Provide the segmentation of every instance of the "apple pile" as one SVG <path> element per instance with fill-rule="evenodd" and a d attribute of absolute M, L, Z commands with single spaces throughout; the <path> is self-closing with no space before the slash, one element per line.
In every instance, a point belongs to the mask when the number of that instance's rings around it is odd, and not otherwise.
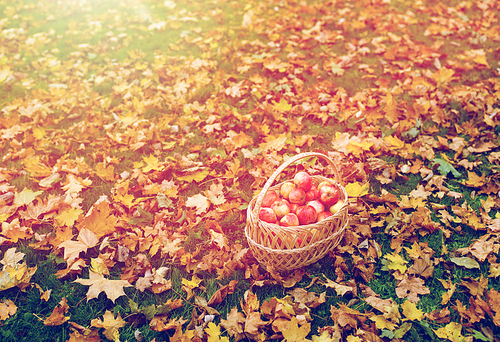
<path fill-rule="evenodd" d="M 343 205 L 343 201 L 339 197 L 339 191 L 337 187 L 328 181 L 324 181 L 315 186 L 312 181 L 312 177 L 306 171 L 301 171 L 294 175 L 293 181 L 288 181 L 282 184 L 279 191 L 269 191 L 265 194 L 259 214 L 259 219 L 266 222 L 278 224 L 282 226 L 294 226 L 312 224 L 320 221 L 338 212 Z"/>

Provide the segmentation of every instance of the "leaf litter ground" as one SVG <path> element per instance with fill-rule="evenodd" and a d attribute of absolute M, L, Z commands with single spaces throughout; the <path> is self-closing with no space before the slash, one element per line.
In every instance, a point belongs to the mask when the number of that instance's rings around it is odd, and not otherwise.
<path fill-rule="evenodd" d="M 1 224 L 0 333 L 4 341 L 154 340 L 159 341 L 226 341 L 230 340 L 343 341 L 497 341 L 500 334 L 499 191 L 499 64 L 500 44 L 499 3 L 495 1 L 276 1 L 265 2 L 209 1 L 186 2 L 133 0 L 35 2 L 3 0 L 0 39 L 0 220 Z M 283 274 L 259 265 L 249 251 L 243 234 L 246 207 L 275 169 L 288 158 L 302 151 L 321 151 L 337 162 L 349 196 L 350 225 L 341 244 L 327 257 L 306 268 Z M 284 180 L 300 169 L 329 176 L 322 162 L 313 159 L 291 168 L 281 176 Z"/>

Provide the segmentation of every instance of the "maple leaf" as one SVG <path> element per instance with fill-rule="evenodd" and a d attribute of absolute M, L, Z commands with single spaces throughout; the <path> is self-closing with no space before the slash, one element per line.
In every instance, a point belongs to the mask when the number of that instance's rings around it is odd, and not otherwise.
<path fill-rule="evenodd" d="M 456 170 L 448 161 L 443 158 L 434 158 L 432 164 L 432 165 L 439 164 L 438 170 L 440 171 L 441 175 L 446 176 L 447 176 L 447 174 L 451 172 L 453 176 L 457 177 L 457 178 L 461 176 L 461 173 Z"/>
<path fill-rule="evenodd" d="M 14 206 L 20 206 L 29 204 L 35 200 L 35 198 L 43 193 L 43 191 L 39 191 L 33 192 L 33 191 L 26 188 L 24 188 L 20 193 L 16 193 L 14 197 Z"/>
<path fill-rule="evenodd" d="M 367 195 L 369 192 L 370 186 L 371 185 L 367 182 L 363 184 L 356 182 L 349 182 L 345 187 L 345 189 L 349 197 L 361 197 Z"/>
<path fill-rule="evenodd" d="M 261 317 L 261 313 L 259 312 L 251 312 L 247 314 L 245 322 L 244 332 L 248 333 L 253 335 L 258 334 L 260 328 L 261 328 L 267 325 L 268 323 L 262 320 Z"/>
<path fill-rule="evenodd" d="M 384 262 L 384 267 L 391 270 L 398 270 L 403 274 L 406 272 L 407 268 L 406 264 L 408 263 L 407 261 L 402 258 L 399 254 L 388 253 L 383 257 L 387 260 Z"/>
<path fill-rule="evenodd" d="M 371 315 L 373 316 L 369 316 L 370 320 L 374 321 L 377 328 L 378 329 L 382 330 L 383 329 L 387 329 L 391 331 L 393 331 L 397 326 L 397 325 L 386 318 L 382 315 Z"/>
<path fill-rule="evenodd" d="M 337 295 L 342 296 L 349 292 L 351 292 L 355 289 L 351 286 L 348 286 L 339 284 L 325 277 L 328 280 L 325 282 L 323 282 L 323 285 L 327 287 L 332 288 L 337 292 Z"/>
<path fill-rule="evenodd" d="M 195 207 L 196 209 L 196 214 L 199 215 L 205 212 L 208 208 L 210 204 L 208 198 L 200 194 L 197 194 L 187 198 L 186 205 L 186 206 L 191 207 Z"/>
<path fill-rule="evenodd" d="M 221 339 L 220 336 L 221 330 L 220 332 L 220 327 L 213 322 L 209 322 L 205 330 L 208 336 L 207 342 L 218 342 L 220 341 L 229 342 L 229 338 L 225 337 Z"/>
<path fill-rule="evenodd" d="M 418 294 L 429 294 L 430 292 L 429 288 L 425 287 L 422 279 L 414 277 L 406 277 L 400 281 L 396 289 L 396 293 L 399 298 L 403 298 L 407 297 L 410 302 L 417 303 L 419 300 Z"/>
<path fill-rule="evenodd" d="M 317 335 L 313 335 L 312 338 L 312 342 L 336 342 L 340 340 L 338 339 L 333 337 L 328 331 L 324 330 L 319 336 Z"/>
<path fill-rule="evenodd" d="M 99 238 L 103 236 L 111 233 L 115 231 L 115 226 L 118 220 L 111 212 L 110 203 L 105 195 L 97 200 L 88 212 L 83 220 L 77 225 L 77 229 L 80 230 L 86 228 L 94 233 Z"/>
<path fill-rule="evenodd" d="M 146 173 L 152 170 L 159 171 L 163 170 L 164 166 L 158 159 L 158 158 L 153 155 L 151 155 L 147 157 L 143 157 L 143 160 L 146 164 L 146 166 L 142 168 L 142 170 L 145 174 Z"/>
<path fill-rule="evenodd" d="M 25 263 L 20 263 L 26 254 L 19 252 L 15 252 L 17 248 L 13 247 L 6 251 L 3 258 L 0 262 L 4 265 L 2 270 L 0 273 L 0 290 L 5 290 L 17 286 L 23 290 L 27 287 L 31 278 L 37 270 L 37 266 L 30 268 L 29 269 Z"/>
<path fill-rule="evenodd" d="M 54 219 L 56 223 L 60 226 L 63 226 L 72 227 L 76 221 L 77 221 L 81 214 L 83 214 L 83 210 L 78 208 L 73 208 L 71 207 L 67 209 L 60 210 L 58 214 Z"/>
<path fill-rule="evenodd" d="M 438 337 L 448 339 L 453 342 L 460 342 L 465 341 L 465 337 L 461 334 L 462 329 L 462 325 L 453 321 L 445 326 L 434 331 Z"/>
<path fill-rule="evenodd" d="M 83 189 L 84 188 L 89 186 L 93 183 L 92 182 L 91 180 L 87 178 L 83 180 L 82 179 L 71 174 L 68 174 L 66 184 L 61 188 L 66 191 L 66 194 L 76 194 L 80 193 Z"/>
<path fill-rule="evenodd" d="M 451 69 L 445 68 L 441 68 L 433 74 L 432 75 L 432 76 L 437 83 L 438 88 L 441 84 L 449 82 L 452 78 L 455 72 Z"/>
<path fill-rule="evenodd" d="M 0 302 L 0 320 L 5 320 L 10 317 L 14 315 L 17 311 L 17 307 L 12 300 L 8 299 L 2 299 Z"/>
<path fill-rule="evenodd" d="M 245 316 L 243 313 L 239 312 L 237 308 L 233 307 L 227 316 L 227 319 L 221 319 L 220 324 L 227 331 L 230 336 L 235 338 L 235 340 L 239 340 L 243 338 L 244 330 Z"/>
<path fill-rule="evenodd" d="M 222 204 L 226 202 L 223 191 L 224 187 L 221 183 L 217 183 L 219 184 L 213 184 L 209 187 L 211 188 L 205 192 L 209 200 L 215 205 L 217 205 Z"/>
<path fill-rule="evenodd" d="M 94 298 L 97 298 L 101 292 L 105 292 L 108 298 L 114 302 L 117 298 L 121 296 L 126 295 L 123 289 L 125 287 L 129 287 L 133 286 L 128 281 L 124 280 L 111 280 L 106 278 L 101 274 L 89 271 L 89 279 L 78 279 L 73 282 L 75 282 L 90 287 L 87 293 L 87 301 Z"/>
<path fill-rule="evenodd" d="M 480 187 L 484 185 L 485 183 L 485 175 L 479 176 L 474 172 L 468 171 L 468 179 L 461 183 L 469 187 Z"/>
<path fill-rule="evenodd" d="M 333 62 L 329 65 L 331 72 L 335 75 L 341 76 L 343 75 L 345 71 L 341 66 L 341 65 L 334 62 Z"/>
<path fill-rule="evenodd" d="M 56 308 L 53 311 L 50 316 L 43 321 L 44 325 L 49 326 L 55 326 L 60 325 L 64 323 L 70 319 L 70 316 L 65 316 L 69 309 L 69 306 L 68 306 L 66 297 L 63 297 Z"/>
<path fill-rule="evenodd" d="M 111 311 L 107 310 L 103 316 L 103 320 L 96 318 L 91 321 L 91 326 L 99 328 L 105 328 L 104 334 L 107 338 L 113 341 L 118 342 L 120 341 L 119 334 L 119 329 L 128 323 L 122 319 L 120 313 L 118 313 L 116 319 L 115 319 L 114 315 Z"/>
<path fill-rule="evenodd" d="M 400 306 L 403 310 L 403 314 L 406 318 L 402 321 L 409 320 L 415 320 L 419 321 L 423 319 L 424 318 L 424 314 L 422 310 L 417 309 L 416 304 L 408 300 L 407 300 Z"/>
<path fill-rule="evenodd" d="M 82 228 L 77 238 L 77 241 L 69 240 L 62 242 L 57 248 L 64 248 L 64 258 L 68 264 L 72 264 L 79 256 L 82 251 L 86 253 L 88 248 L 94 247 L 99 241 L 96 235 L 91 231 L 85 228 Z"/>
<path fill-rule="evenodd" d="M 298 324 L 297 318 L 295 316 L 291 318 L 289 325 L 289 329 L 284 329 L 286 330 L 281 331 L 285 340 L 285 341 L 292 342 L 301 342 L 306 341 L 306 337 L 309 333 L 311 331 L 311 327 L 310 323 L 306 323 L 299 327 Z"/>

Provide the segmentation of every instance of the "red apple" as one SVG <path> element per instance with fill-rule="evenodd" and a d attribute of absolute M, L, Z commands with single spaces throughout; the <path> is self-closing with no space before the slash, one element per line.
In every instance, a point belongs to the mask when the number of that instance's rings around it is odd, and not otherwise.
<path fill-rule="evenodd" d="M 324 212 L 325 208 L 324 204 L 318 200 L 313 200 L 306 203 L 306 204 L 311 206 L 314 207 L 317 213 L 318 214 L 322 212 Z"/>
<path fill-rule="evenodd" d="M 333 214 L 329 212 L 323 212 L 319 213 L 317 218 L 317 222 L 321 221 L 327 218 L 328 217 L 332 216 Z"/>
<path fill-rule="evenodd" d="M 268 207 L 261 207 L 260 211 L 259 212 L 259 219 L 266 222 L 271 223 L 276 223 L 277 221 L 277 217 L 273 209 L 272 209 Z"/>
<path fill-rule="evenodd" d="M 292 213 L 296 213 L 296 210 L 299 206 L 299 204 L 295 203 L 290 203 L 290 212 Z"/>
<path fill-rule="evenodd" d="M 297 208 L 297 215 L 299 222 L 301 225 L 305 225 L 310 224 L 316 222 L 317 217 L 317 213 L 315 208 L 309 205 L 305 205 L 307 206 L 301 206 Z"/>
<path fill-rule="evenodd" d="M 328 185 L 325 185 L 320 188 L 319 187 L 320 196 L 320 200 L 324 205 L 328 207 L 335 204 L 339 199 L 339 192 L 337 188 L 337 187 L 332 184 Z"/>
<path fill-rule="evenodd" d="M 306 192 L 306 200 L 307 202 L 310 201 L 317 199 L 319 199 L 319 191 L 316 186 L 313 185 L 310 190 Z"/>
<path fill-rule="evenodd" d="M 306 195 L 305 191 L 299 188 L 296 188 L 292 190 L 289 195 L 289 201 L 292 203 L 296 203 L 300 205 L 302 205 L 305 203 Z"/>
<path fill-rule="evenodd" d="M 333 214 L 337 213 L 342 207 L 344 203 L 342 200 L 339 200 L 333 205 L 329 208 L 330 213 Z"/>
<path fill-rule="evenodd" d="M 262 202 L 262 207 L 271 207 L 272 204 L 279 199 L 279 195 L 274 191 L 268 191 L 265 195 Z"/>
<path fill-rule="evenodd" d="M 285 199 L 281 198 L 274 202 L 271 206 L 271 208 L 275 213 L 278 219 L 282 218 L 284 216 L 289 213 L 290 213 L 290 203 Z"/>
<path fill-rule="evenodd" d="M 294 226 L 298 226 L 299 224 L 299 220 L 296 214 L 292 213 L 288 213 L 280 219 L 280 226 L 287 226 L 285 227 Z"/>
<path fill-rule="evenodd" d="M 323 181 L 319 183 L 317 187 L 318 190 L 324 186 L 326 185 L 331 186 L 332 184 L 331 182 L 327 181 Z"/>
<path fill-rule="evenodd" d="M 300 188 L 306 192 L 309 191 L 312 185 L 312 178 L 308 173 L 304 171 L 299 171 L 301 172 L 296 173 L 294 177 L 293 182 L 298 186 L 296 187 Z"/>
<path fill-rule="evenodd" d="M 283 198 L 288 199 L 289 199 L 289 195 L 292 190 L 296 188 L 296 186 L 294 183 L 290 182 L 286 182 L 282 184 L 280 188 L 280 194 Z"/>

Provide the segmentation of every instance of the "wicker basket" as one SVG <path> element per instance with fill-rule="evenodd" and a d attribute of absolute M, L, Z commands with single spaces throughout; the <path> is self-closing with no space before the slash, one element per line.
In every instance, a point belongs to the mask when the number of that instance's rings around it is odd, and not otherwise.
<path fill-rule="evenodd" d="M 347 201 L 348 197 L 345 188 L 339 184 L 340 178 L 338 170 L 332 160 L 324 154 L 312 152 L 307 152 L 292 157 L 279 167 L 271 176 L 265 184 L 260 194 L 251 200 L 247 209 L 247 221 L 245 229 L 246 238 L 255 258 L 264 266 L 270 265 L 275 269 L 280 271 L 291 270 L 312 264 L 320 259 L 339 244 L 343 237 L 348 220 Z M 265 193 L 270 190 L 278 191 L 284 182 L 271 186 L 280 173 L 287 167 L 298 160 L 313 156 L 321 157 L 332 167 L 336 180 L 331 179 L 316 175 L 312 176 L 314 185 L 317 185 L 323 181 L 328 181 L 335 185 L 340 191 L 340 198 L 345 203 L 337 213 L 319 222 L 313 224 L 289 227 L 285 227 L 259 220 L 259 213 Z"/>

